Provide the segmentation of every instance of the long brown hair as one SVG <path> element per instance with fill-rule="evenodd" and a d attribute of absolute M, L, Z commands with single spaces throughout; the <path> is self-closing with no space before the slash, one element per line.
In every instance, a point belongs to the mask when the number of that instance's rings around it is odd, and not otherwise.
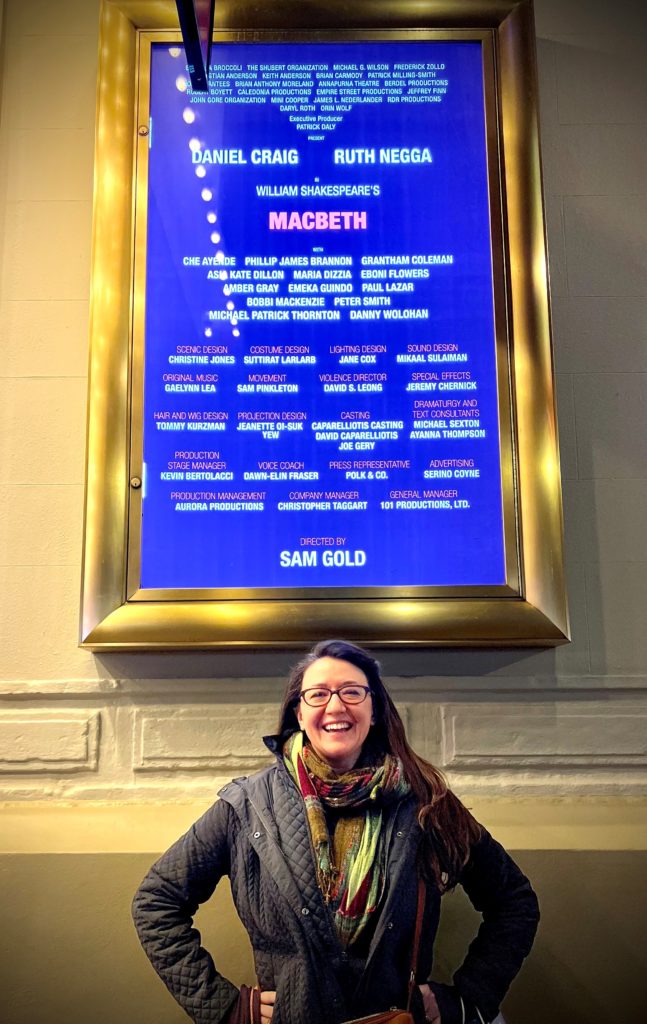
<path fill-rule="evenodd" d="M 451 791 L 442 772 L 415 752 L 408 743 L 402 720 L 381 678 L 379 663 L 363 648 L 344 640 L 326 640 L 319 643 L 291 670 L 280 711 L 278 729 L 280 735 L 300 729 L 296 712 L 304 674 L 307 668 L 320 658 L 329 657 L 349 662 L 364 673 L 370 686 L 375 720 L 369 735 L 372 744 L 384 753 L 391 753 L 401 760 L 405 776 L 418 803 L 418 821 L 424 833 L 426 850 L 421 863 L 443 889 L 456 885 L 461 870 L 468 860 L 471 847 L 481 836 L 480 827 L 469 811 Z"/>

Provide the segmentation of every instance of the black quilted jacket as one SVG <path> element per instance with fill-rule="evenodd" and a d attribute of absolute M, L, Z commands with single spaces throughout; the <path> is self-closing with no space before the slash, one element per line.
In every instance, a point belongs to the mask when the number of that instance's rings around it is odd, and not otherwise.
<path fill-rule="evenodd" d="M 417 894 L 416 855 L 421 834 L 411 798 L 392 806 L 387 821 L 387 887 L 367 958 L 358 965 L 343 952 L 317 883 L 302 799 L 279 757 L 276 764 L 250 777 L 234 780 L 219 793 L 220 799 L 154 865 L 135 896 L 133 914 L 140 939 L 157 972 L 195 1024 L 218 1024 L 226 1018 L 238 995 L 237 987 L 219 974 L 191 921 L 198 906 L 210 897 L 222 875 L 229 875 L 235 905 L 251 940 L 259 985 L 277 993 L 272 1024 L 333 1024 L 405 1004 Z M 532 943 L 538 918 L 537 902 L 529 883 L 502 847 L 484 830 L 460 881 L 484 921 L 451 987 L 433 984 L 444 1024 L 491 1020 Z M 440 907 L 440 892 L 428 888 L 419 959 L 418 982 L 429 976 Z M 420 999 L 412 1006 L 416 1020 L 425 1021 Z M 277 752 L 276 740 L 266 742 Z"/>

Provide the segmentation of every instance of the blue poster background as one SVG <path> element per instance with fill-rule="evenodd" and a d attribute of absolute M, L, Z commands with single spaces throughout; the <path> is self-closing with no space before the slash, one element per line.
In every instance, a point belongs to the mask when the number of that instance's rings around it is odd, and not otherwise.
<path fill-rule="evenodd" d="M 505 581 L 482 60 L 480 44 L 467 42 L 226 44 L 213 47 L 211 97 L 191 96 L 182 55 L 165 45 L 152 46 L 148 211 L 141 572 L 142 588 L 230 588 L 494 585 Z M 232 292 L 232 269 L 268 270 L 258 260 L 291 257 L 352 257 L 352 293 L 361 305 L 334 307 L 335 294 L 325 295 L 326 310 L 339 309 L 339 320 L 251 320 L 266 281 L 253 280 L 253 292 Z M 367 310 L 363 257 L 429 255 L 452 254 L 452 263 L 419 263 L 429 277 L 412 278 L 414 291 L 389 293 L 390 310 L 427 309 L 427 319 L 350 319 L 350 311 Z M 449 436 L 462 422 L 446 418 L 437 438 L 414 437 L 416 400 L 477 401 L 479 429 L 460 437 Z M 356 230 L 270 229 L 269 211 L 363 211 L 367 227 Z M 313 423 L 335 424 L 350 413 L 368 415 L 370 424 L 403 423 L 367 449 L 342 447 L 343 441 L 318 439 Z M 382 392 L 325 391 L 320 375 L 385 373 Z M 337 93 L 309 97 L 284 91 L 289 69 L 327 66 L 333 79 L 297 70 L 294 81 L 337 82 Z M 356 67 L 365 84 L 368 67 L 389 67 L 390 85 L 357 91 L 341 93 L 339 82 L 353 82 L 333 66 Z M 316 362 L 244 364 L 256 346 L 304 348 Z M 397 357 L 418 345 L 460 352 L 463 362 L 400 362 Z M 240 415 L 278 411 L 283 425 L 275 437 L 240 428 Z M 283 375 L 297 393 L 240 391 L 252 374 Z M 312 185 L 369 185 L 369 196 L 303 196 L 300 189 Z M 345 365 L 336 347 L 386 346 L 371 362 Z M 196 384 L 198 374 L 218 378 L 197 391 L 169 391 L 169 378 L 184 375 Z M 428 71 L 419 74 L 429 93 L 415 93 L 415 71 L 393 71 L 398 64 L 431 69 L 444 84 L 435 95 Z M 299 162 L 253 163 L 252 153 L 297 150 Z M 188 363 L 177 361 L 182 351 L 223 354 L 236 361 Z M 418 371 L 437 374 L 436 390 L 407 390 Z M 439 391 L 443 373 L 468 373 L 470 383 Z M 276 463 L 279 479 L 244 479 L 269 462 Z M 212 478 L 188 479 L 180 466 L 209 466 Z M 282 91 L 253 68 L 278 66 Z M 223 102 L 223 85 L 237 76 L 236 102 Z M 304 479 L 281 479 L 279 466 L 300 466 Z M 213 151 L 227 151 L 232 162 L 217 165 L 202 158 Z M 226 428 L 189 430 L 189 416 L 200 420 Z M 398 162 L 379 162 L 380 150 L 399 151 Z M 287 296 L 294 268 L 289 267 L 278 287 Z M 375 162 L 358 162 L 357 153 L 374 150 Z M 431 159 L 413 163 L 412 153 L 426 150 Z M 298 195 L 277 194 L 294 185 Z"/>

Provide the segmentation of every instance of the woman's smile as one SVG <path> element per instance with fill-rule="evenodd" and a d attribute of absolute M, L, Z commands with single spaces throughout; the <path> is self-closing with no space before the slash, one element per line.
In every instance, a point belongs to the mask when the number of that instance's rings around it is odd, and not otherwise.
<path fill-rule="evenodd" d="M 311 707 L 301 698 L 297 710 L 297 719 L 315 752 L 337 772 L 349 771 L 357 763 L 372 723 L 372 700 L 370 693 L 362 703 L 349 705 L 344 703 L 337 692 L 333 692 L 329 702 L 322 707 Z M 367 676 L 358 668 L 345 660 L 329 657 L 321 657 L 307 668 L 303 675 L 301 692 L 319 687 L 337 691 L 340 687 L 355 684 L 365 688 L 368 684 Z"/>

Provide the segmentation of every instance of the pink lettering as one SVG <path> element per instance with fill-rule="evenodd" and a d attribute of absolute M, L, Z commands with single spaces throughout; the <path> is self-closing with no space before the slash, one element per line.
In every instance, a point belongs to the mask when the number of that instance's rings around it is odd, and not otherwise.
<path fill-rule="evenodd" d="M 319 211 L 293 211 L 289 213 L 285 211 L 269 211 L 269 230 L 367 230 L 367 211 Z"/>

